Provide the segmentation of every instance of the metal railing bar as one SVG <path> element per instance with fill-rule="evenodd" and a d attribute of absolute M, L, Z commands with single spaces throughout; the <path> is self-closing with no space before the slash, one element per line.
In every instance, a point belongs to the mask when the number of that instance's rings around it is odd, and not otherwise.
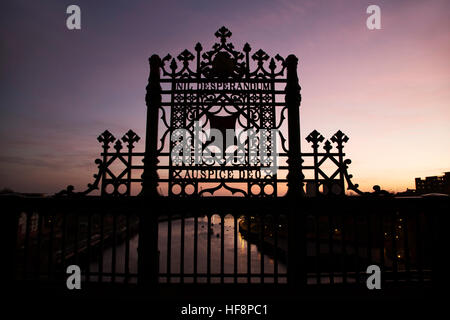
<path fill-rule="evenodd" d="M 23 257 L 23 276 L 25 279 L 27 275 L 28 263 L 28 259 L 30 251 L 30 243 L 31 223 L 32 211 L 27 211 L 25 215 L 26 219 L 25 230 L 24 244 Z"/>
<path fill-rule="evenodd" d="M 87 216 L 87 253 L 85 278 L 88 283 L 90 282 L 90 269 L 91 251 L 91 247 L 92 219 L 92 214 L 90 211 Z"/>
<path fill-rule="evenodd" d="M 105 237 L 104 230 L 104 223 L 105 217 L 103 212 L 101 212 L 99 217 L 100 219 L 100 250 L 98 266 L 98 274 L 99 274 L 98 278 L 99 282 L 102 282 L 103 278 L 103 254 L 102 254 L 104 250 L 104 235 Z"/>
<path fill-rule="evenodd" d="M 125 282 L 128 282 L 130 273 L 129 267 L 130 259 L 130 217 L 131 213 L 127 212 L 125 216 L 126 221 L 125 222 L 126 233 L 125 234 L 125 259 L 124 263 L 125 263 L 124 269 L 125 277 Z"/>
<path fill-rule="evenodd" d="M 410 257 L 409 244 L 408 221 L 406 216 L 402 216 L 402 223 L 403 221 L 402 227 L 404 236 L 404 240 L 405 266 L 406 276 L 409 281 L 411 279 L 410 268 L 410 262 L 411 264 Z"/>
<path fill-rule="evenodd" d="M 329 240 L 328 238 L 329 244 L 328 242 L 329 248 L 329 259 L 328 257 L 329 263 L 329 267 L 331 268 L 329 272 L 330 276 L 330 284 L 334 283 L 334 263 L 333 244 L 333 240 L 334 242 L 333 236 L 334 232 L 333 225 L 333 219 L 331 215 L 329 215 L 328 218 L 328 224 Z"/>
<path fill-rule="evenodd" d="M 167 216 L 167 258 L 166 267 L 168 276 L 167 280 L 170 284 L 171 278 L 170 276 L 171 272 L 171 258 L 172 244 L 172 217 L 171 213 L 168 213 Z"/>
<path fill-rule="evenodd" d="M 357 212 L 353 212 L 353 220 L 354 236 L 353 243 L 354 241 L 355 261 L 355 280 L 358 285 L 360 281 L 360 260 L 359 253 L 358 230 L 359 232 L 358 225 L 358 217 Z"/>
<path fill-rule="evenodd" d="M 396 227 L 396 212 L 394 212 L 391 216 L 391 222 L 392 242 L 392 252 L 393 250 L 392 259 L 392 269 L 394 277 L 394 282 L 398 281 L 397 273 L 398 273 L 397 252 L 397 241 L 398 237 Z"/>
<path fill-rule="evenodd" d="M 418 213 L 415 220 L 416 224 L 416 262 L 418 273 L 418 278 L 421 283 L 423 283 L 424 278 L 423 271 L 423 260 L 422 262 L 423 255 L 422 236 L 421 219 L 421 215 L 422 214 Z"/>
<path fill-rule="evenodd" d="M 35 278 L 38 278 L 40 274 L 41 262 L 41 256 L 42 236 L 42 223 L 43 219 L 42 215 L 39 211 L 38 214 L 37 212 L 38 216 L 37 237 L 37 249 L 35 266 L 35 270 L 36 274 Z"/>
<path fill-rule="evenodd" d="M 225 222 L 225 216 L 223 213 L 220 218 L 221 218 L 221 240 L 220 259 L 220 273 L 223 274 L 224 274 L 224 246 L 225 236 L 224 231 L 225 233 L 225 226 L 224 228 Z M 224 279 L 225 278 L 221 277 L 221 283 L 224 283 Z"/>
<path fill-rule="evenodd" d="M 274 225 L 275 223 L 274 232 L 274 278 L 274 282 L 277 283 L 278 283 L 279 272 L 278 271 L 278 244 L 279 224 L 279 216 L 280 215 L 276 214 L 274 216 Z"/>
<path fill-rule="evenodd" d="M 50 231 L 49 235 L 48 254 L 48 271 L 49 279 L 53 273 L 53 248 L 54 240 L 55 226 L 56 218 L 54 213 L 52 212 L 49 219 L 50 219 Z"/>
<path fill-rule="evenodd" d="M 341 241 L 342 251 L 341 249 L 342 255 L 342 271 L 343 283 L 347 283 L 347 268 L 346 270 L 347 264 L 346 262 L 347 258 L 346 242 L 345 237 L 345 216 L 343 215 L 341 215 L 342 222 L 341 227 Z"/>
<path fill-rule="evenodd" d="M 235 215 L 233 215 L 234 225 L 234 264 L 233 266 L 234 274 L 238 275 L 237 274 L 238 272 L 238 217 Z M 234 278 L 234 283 L 237 283 L 237 276 Z"/>
<path fill-rule="evenodd" d="M 111 271 L 113 274 L 112 279 L 111 277 L 111 282 L 115 282 L 115 276 L 114 274 L 116 270 L 116 260 L 117 234 L 117 214 L 113 214 L 112 221 L 112 242 L 111 255 L 112 253 L 111 262 Z"/>
<path fill-rule="evenodd" d="M 264 215 L 261 215 L 260 218 L 259 242 L 260 248 L 259 247 L 260 254 L 259 252 L 260 260 L 260 273 L 263 274 L 264 274 L 264 240 L 265 226 L 265 222 Z M 262 282 L 260 283 L 264 283 L 264 277 L 261 277 L 260 281 Z"/>
<path fill-rule="evenodd" d="M 248 279 L 248 283 L 251 283 L 251 244 L 249 240 L 247 242 L 247 269 Z M 246 218 L 247 220 L 247 238 L 249 239 L 251 235 L 251 220 L 250 215 L 247 214 Z"/>
<path fill-rule="evenodd" d="M 193 262 L 193 266 L 194 274 L 197 274 L 198 262 L 198 216 L 195 216 L 194 219 L 194 243 Z M 197 278 L 195 275 L 194 280 L 195 284 L 197 282 Z"/>
<path fill-rule="evenodd" d="M 185 218 L 183 214 L 181 217 L 181 223 L 180 246 L 180 272 L 183 276 L 184 270 L 184 260 L 185 240 Z M 182 275 L 180 280 L 183 284 L 183 277 Z"/>
<path fill-rule="evenodd" d="M 320 255 L 321 257 L 320 250 L 320 228 L 319 230 L 320 216 L 318 215 L 313 215 L 315 224 L 315 241 L 316 261 L 316 270 L 317 284 L 319 284 L 320 286 L 321 280 L 320 261 Z"/>
<path fill-rule="evenodd" d="M 207 216 L 207 276 L 207 283 L 210 283 L 211 281 L 211 276 L 210 278 L 211 272 L 211 216 L 209 213 Z"/>

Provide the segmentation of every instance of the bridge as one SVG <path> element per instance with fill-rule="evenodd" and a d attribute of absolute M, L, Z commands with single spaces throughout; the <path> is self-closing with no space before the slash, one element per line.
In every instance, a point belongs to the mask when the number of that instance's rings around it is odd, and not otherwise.
<path fill-rule="evenodd" d="M 219 296 L 249 295 L 273 298 L 311 295 L 356 296 L 371 294 L 366 285 L 366 267 L 375 264 L 382 269 L 382 290 L 393 295 L 419 296 L 436 292 L 443 278 L 444 238 L 449 198 L 429 197 L 397 198 L 375 187 L 373 192 L 362 192 L 349 172 L 350 160 L 345 157 L 344 146 L 350 139 L 340 130 L 327 140 L 316 129 L 305 138 L 311 150 L 301 151 L 300 120 L 301 95 L 297 72 L 298 60 L 294 55 L 269 57 L 262 49 L 253 51 L 248 43 L 239 52 L 230 41 L 232 33 L 224 26 L 215 33 L 217 41 L 208 52 L 197 42 L 193 53 L 185 49 L 177 57 L 153 55 L 149 60 L 150 71 L 146 97 L 147 123 L 144 152 L 134 151 L 141 138 L 131 129 L 118 139 L 106 129 L 98 138 L 102 150 L 97 160 L 98 171 L 86 190 L 79 191 L 70 186 L 51 197 L 2 196 L 0 200 L 5 211 L 4 238 L 8 276 L 19 292 L 66 294 L 67 265 L 78 264 L 82 271 L 83 292 L 89 296 L 153 294 L 158 297 L 193 299 L 211 294 Z"/>

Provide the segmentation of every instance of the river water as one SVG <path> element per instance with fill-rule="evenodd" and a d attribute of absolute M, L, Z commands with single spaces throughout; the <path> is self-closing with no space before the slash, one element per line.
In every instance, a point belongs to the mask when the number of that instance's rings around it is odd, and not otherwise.
<path fill-rule="evenodd" d="M 264 258 L 264 273 L 274 273 L 274 261 L 271 257 L 261 254 L 257 246 L 244 239 L 238 229 L 237 254 L 237 267 L 238 273 L 247 273 L 247 251 L 250 244 L 251 256 L 251 273 L 260 273 L 261 258 Z M 234 218 L 227 215 L 224 226 L 224 272 L 230 274 L 234 273 Z M 211 225 L 211 274 L 220 272 L 221 225 L 219 216 L 212 216 Z M 206 217 L 199 217 L 198 222 L 198 244 L 197 273 L 207 273 L 207 244 L 208 230 Z M 184 263 L 184 273 L 193 273 L 194 263 L 193 255 L 194 249 L 194 218 L 187 218 L 185 222 Z M 172 224 L 170 272 L 175 273 L 180 272 L 181 220 L 172 220 Z M 160 273 L 168 273 L 167 260 L 168 221 L 159 222 L 158 246 L 160 254 L 159 259 Z M 137 251 L 139 238 L 137 234 L 129 242 L 130 251 L 129 264 L 129 271 L 132 275 L 137 273 L 138 258 Z M 123 273 L 125 269 L 125 242 L 116 247 L 116 273 Z M 108 248 L 103 251 L 103 272 L 111 272 L 112 249 Z M 278 261 L 278 273 L 286 274 L 286 266 Z M 98 271 L 98 262 L 90 264 L 90 272 Z M 235 282 L 233 277 L 225 277 L 225 283 Z M 185 277 L 183 282 L 193 282 L 193 277 Z M 199 283 L 206 282 L 206 277 L 197 277 Z M 212 277 L 211 282 L 219 282 L 221 277 Z M 238 282 L 247 282 L 247 277 L 238 278 Z M 260 278 L 255 277 L 250 281 L 256 283 L 260 282 Z M 171 277 L 170 282 L 178 282 L 179 278 Z M 160 276 L 159 282 L 167 282 L 166 278 Z M 272 278 L 266 278 L 265 282 L 273 282 Z M 110 277 L 104 277 L 103 281 L 108 281 Z M 122 277 L 116 277 L 116 281 L 121 281 Z M 286 282 L 281 277 L 278 282 Z M 136 280 L 131 278 L 131 282 Z"/>

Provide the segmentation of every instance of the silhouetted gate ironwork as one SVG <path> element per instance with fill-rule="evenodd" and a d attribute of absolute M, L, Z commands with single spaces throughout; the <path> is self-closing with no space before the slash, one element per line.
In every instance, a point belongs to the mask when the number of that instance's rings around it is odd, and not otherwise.
<path fill-rule="evenodd" d="M 234 45 L 228 41 L 232 34 L 223 26 L 215 34 L 219 41 L 213 45 L 212 50 L 204 52 L 200 43 L 195 44 L 195 55 L 186 49 L 175 58 L 168 54 L 162 59 L 154 54 L 150 59 L 150 73 L 146 97 L 147 109 L 147 126 L 145 152 L 134 152 L 135 143 L 141 139 L 130 129 L 121 139 L 117 139 L 107 130 L 98 137 L 103 149 L 102 158 L 96 160 L 99 170 L 94 183 L 89 185 L 86 191 L 75 194 L 72 186 L 62 193 L 85 195 L 99 188 L 102 196 L 130 196 L 132 185 L 143 184 L 141 195 L 183 197 L 236 195 L 245 197 L 274 198 L 287 195 L 303 196 L 306 182 L 308 195 L 318 196 L 328 194 L 343 195 L 346 188 L 362 194 L 352 182 L 347 170 L 350 160 L 345 158 L 344 144 L 349 138 L 340 131 L 324 143 L 322 153 L 318 148 L 324 137 L 315 130 L 305 138 L 312 146 L 312 152 L 301 153 L 299 111 L 301 98 L 297 72 L 298 58 L 291 54 L 285 59 L 278 54 L 272 59 L 261 48 L 251 55 L 251 46 L 247 42 L 241 51 L 236 51 Z M 118 164 L 125 168 L 115 175 L 111 167 Z M 323 166 L 333 166 L 331 174 L 326 174 Z M 135 158 L 145 157 L 144 165 L 137 164 Z M 137 170 L 143 170 L 142 176 L 136 176 Z M 221 137 L 211 134 L 215 130 Z M 111 144 L 116 151 L 109 151 Z M 311 164 L 302 164 L 309 159 Z M 122 150 L 125 142 L 127 151 Z M 332 142 L 336 144 L 334 152 Z"/>
<path fill-rule="evenodd" d="M 68 262 L 83 262 L 85 280 L 95 276 L 100 283 L 107 275 L 114 283 L 119 276 L 127 283 L 137 276 L 139 284 L 152 285 L 177 278 L 181 282 L 188 278 L 197 283 L 202 281 L 225 283 L 228 278 L 237 284 L 243 277 L 250 284 L 255 277 L 263 284 L 268 278 L 274 283 L 284 282 L 299 288 L 308 285 L 308 277 L 320 284 L 325 277 L 331 284 L 340 276 L 340 282 L 360 284 L 364 265 L 374 262 L 392 270 L 392 281 L 396 282 L 406 274 L 406 281 L 429 281 L 436 261 L 426 254 L 437 243 L 432 237 L 439 217 L 424 215 L 427 202 L 415 200 L 419 205 L 386 198 L 381 201 L 365 196 L 357 200 L 344 197 L 346 189 L 363 196 L 347 170 L 350 163 L 343 150 L 348 137 L 339 130 L 327 141 L 316 129 L 305 138 L 312 146 L 312 152 L 301 152 L 299 110 L 301 98 L 297 70 L 298 59 L 293 55 L 283 58 L 278 54 L 272 59 L 261 49 L 253 53 L 248 43 L 239 52 L 229 41 L 232 33 L 223 26 L 215 34 L 219 41 L 207 52 L 199 43 L 195 46 L 195 55 L 186 49 L 175 58 L 154 55 L 149 59 L 150 72 L 146 98 L 147 109 L 145 151 L 135 151 L 139 136 L 130 129 L 120 140 L 106 130 L 97 138 L 102 147 L 101 158 L 94 160 L 98 167 L 94 182 L 84 191 L 76 193 L 71 185 L 51 199 L 9 200 L 15 209 L 11 222 L 15 229 L 23 227 L 11 247 L 23 263 L 14 272 L 40 279 L 44 267 L 46 276 L 61 275 Z M 185 232 L 187 224 L 193 224 L 192 271 L 185 271 Z M 226 228 L 232 229 L 233 271 L 224 270 Z M 239 233 L 248 240 L 245 272 L 239 271 L 237 252 Z M 130 270 L 130 236 L 139 234 L 138 271 Z M 211 269 L 213 232 L 219 237 L 220 267 L 216 273 Z M 178 271 L 172 270 L 173 232 L 175 223 L 180 231 L 178 246 L 179 258 Z M 206 267 L 201 270 L 199 263 L 200 227 L 206 227 Z M 116 245 L 124 241 L 125 268 L 118 273 Z M 251 243 L 258 245 L 260 256 L 258 273 L 252 272 Z M 112 252 L 110 273 L 103 270 L 103 251 L 110 245 Z M 90 264 L 92 255 L 99 255 L 98 270 L 92 272 Z M 273 262 L 273 269 L 268 273 L 265 264 L 265 252 Z M 435 206 L 439 212 L 449 207 L 445 200 Z M 166 239 L 163 250 L 158 235 L 162 231 Z M 213 217 L 216 213 L 220 218 L 214 232 Z M 281 260 L 287 265 L 286 273 L 279 270 Z M 335 256 L 335 248 L 340 248 L 340 259 Z M 97 189 L 100 197 L 90 197 Z M 213 137 L 212 130 L 221 134 Z M 42 266 L 42 256 L 47 262 Z M 206 153 L 210 158 L 201 158 Z"/>

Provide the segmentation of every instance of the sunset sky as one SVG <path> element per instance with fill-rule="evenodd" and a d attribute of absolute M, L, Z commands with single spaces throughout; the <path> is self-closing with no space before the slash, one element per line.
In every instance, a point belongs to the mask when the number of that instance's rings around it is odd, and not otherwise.
<path fill-rule="evenodd" d="M 91 181 L 96 169 L 94 162 L 101 150 L 96 138 L 106 128 L 119 137 L 131 128 L 143 138 L 145 134 L 145 88 L 148 76 L 148 57 L 154 53 L 164 56 L 169 53 L 175 56 L 186 48 L 192 51 L 196 42 L 200 42 L 208 50 L 215 41 L 214 32 L 223 25 L 233 32 L 232 41 L 239 50 L 249 41 L 254 51 L 262 47 L 270 56 L 294 54 L 299 58 L 299 80 L 302 88 L 301 125 L 302 139 L 315 128 L 327 138 L 340 129 L 350 137 L 346 147 L 347 156 L 352 160 L 350 172 L 363 191 L 370 191 L 375 183 L 387 190 L 400 191 L 414 187 L 414 178 L 441 174 L 450 168 L 450 1 L 382 0 L 363 1 L 273 0 L 245 1 L 184 0 L 176 1 L 71 1 L 53 0 L 45 1 L 9 0 L 0 3 L 0 189 L 7 187 L 16 191 L 54 193 L 72 183 L 80 191 Z M 70 31 L 66 27 L 66 7 L 75 3 L 81 7 L 81 30 Z M 366 9 L 371 3 L 381 7 L 381 30 L 368 30 L 366 26 Z"/>

